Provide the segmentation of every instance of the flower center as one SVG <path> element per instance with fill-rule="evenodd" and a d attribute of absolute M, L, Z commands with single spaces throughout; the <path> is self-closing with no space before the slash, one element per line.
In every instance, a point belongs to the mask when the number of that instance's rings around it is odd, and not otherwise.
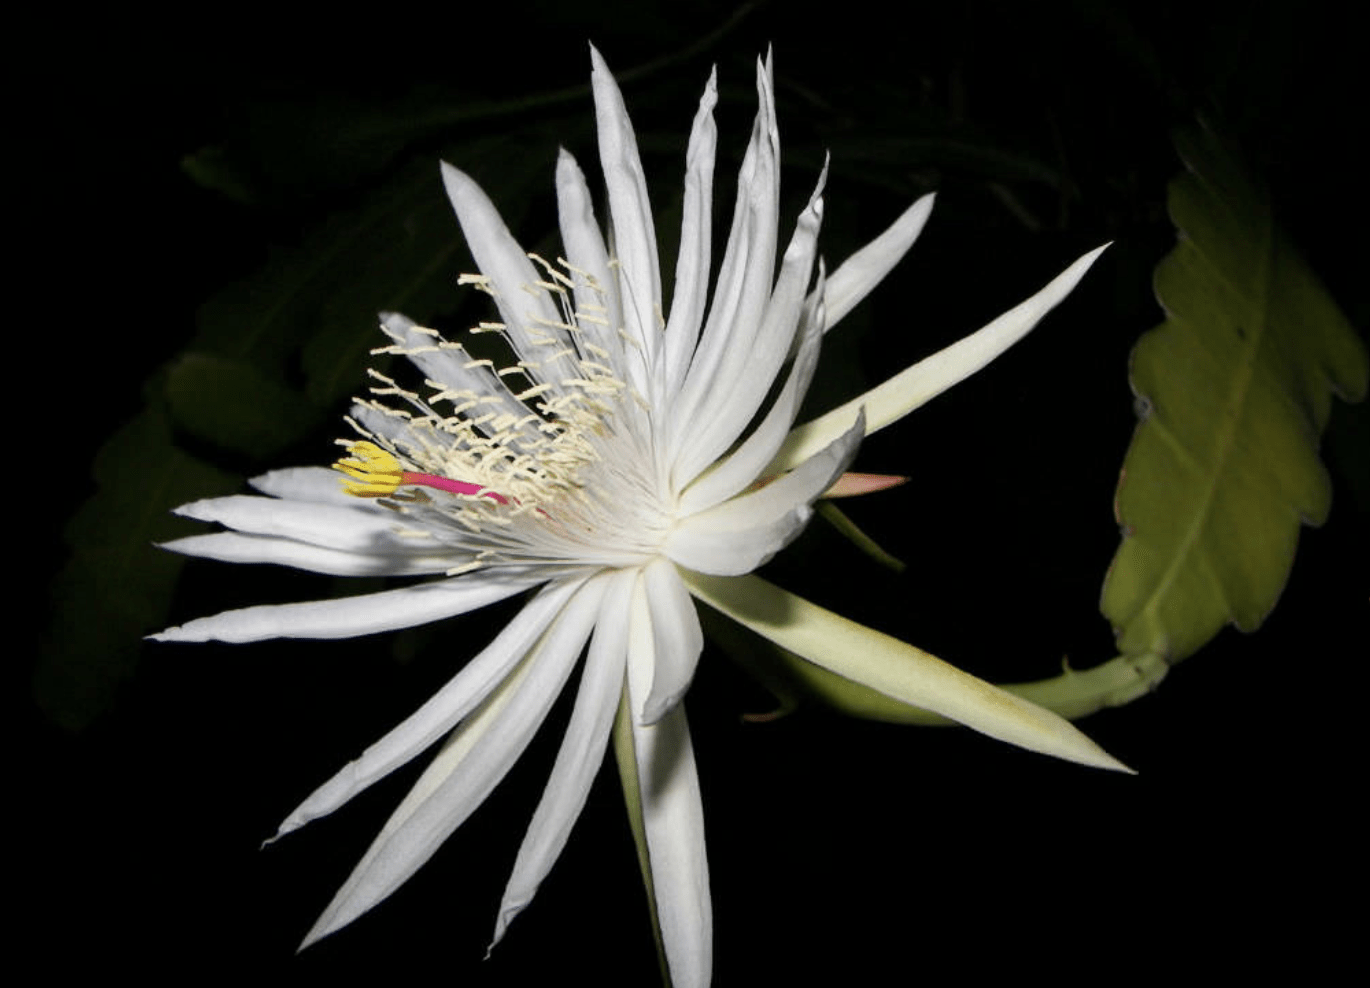
<path fill-rule="evenodd" d="M 343 488 L 353 496 L 378 499 L 423 532 L 450 545 L 460 562 L 451 573 L 495 564 L 637 565 L 657 554 L 673 523 L 674 499 L 653 450 L 652 408 L 626 380 L 625 360 L 635 359 L 606 319 L 611 310 L 599 285 L 558 275 L 533 287 L 555 301 L 561 321 L 536 320 L 535 333 L 516 334 L 502 323 L 483 323 L 474 331 L 503 333 L 520 359 L 504 368 L 398 316 L 385 317 L 384 329 L 395 343 L 375 351 L 406 356 L 423 372 L 432 391 L 425 397 L 372 370 L 374 399 L 360 402 L 352 425 L 364 439 L 339 441 L 348 452 L 333 465 L 344 475 Z M 378 400 L 384 398 L 410 407 L 404 410 Z M 522 378 L 529 384 L 521 390 L 510 385 Z M 476 278 L 467 281 L 490 291 Z"/>

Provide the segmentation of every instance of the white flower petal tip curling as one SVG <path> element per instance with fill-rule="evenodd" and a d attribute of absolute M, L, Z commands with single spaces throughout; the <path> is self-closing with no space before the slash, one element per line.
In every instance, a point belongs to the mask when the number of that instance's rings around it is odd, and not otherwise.
<path fill-rule="evenodd" d="M 335 575 L 434 576 L 438 579 L 350 599 L 252 607 L 195 620 L 152 636 L 155 640 L 248 642 L 274 637 L 344 638 L 437 621 L 533 590 L 517 616 L 436 695 L 307 798 L 281 825 L 278 837 L 338 808 L 374 782 L 436 744 L 439 752 L 305 939 L 305 946 L 351 922 L 397 889 L 480 804 L 526 747 L 584 653 L 585 661 L 565 739 L 516 861 L 496 920 L 495 943 L 533 896 L 559 854 L 586 798 L 617 716 L 635 762 L 642 833 L 662 945 L 672 980 L 681 988 L 709 983 L 712 933 L 699 785 L 682 703 L 704 644 L 692 595 L 758 628 L 748 606 L 771 591 L 749 574 L 800 534 L 817 498 L 883 490 L 904 478 L 846 473 L 863 437 L 982 366 L 1027 331 L 1074 286 L 1095 255 L 1086 255 L 1038 294 L 980 331 L 802 429 L 793 423 L 814 371 L 823 335 L 891 270 L 922 231 L 934 199 L 927 195 L 829 277 L 817 255 L 826 167 L 786 246 L 779 240 L 779 146 L 769 59 L 757 62 L 758 115 L 740 167 L 736 205 L 711 289 L 715 80 L 708 81 L 690 132 L 675 289 L 667 305 L 643 168 L 622 96 L 599 53 L 592 50 L 594 104 L 609 213 L 602 229 L 582 170 L 565 150 L 557 158 L 556 185 L 563 255 L 552 262 L 523 252 L 478 184 L 446 163 L 442 180 L 480 273 L 459 279 L 490 296 L 498 315 L 472 331 L 501 333 L 514 355 L 503 368 L 397 313 L 381 316 L 389 353 L 408 357 L 424 386 L 380 376 L 348 420 L 356 432 L 334 467 L 274 471 L 252 482 L 259 494 L 197 501 L 179 512 L 226 529 L 169 543 L 174 552 L 236 562 L 272 562 Z M 1065 758 L 1122 768 L 1066 723 L 886 636 L 788 601 L 794 619 L 761 631 L 838 672 L 1012 742 Z M 871 654 L 857 662 L 841 656 L 852 638 L 866 636 Z"/>

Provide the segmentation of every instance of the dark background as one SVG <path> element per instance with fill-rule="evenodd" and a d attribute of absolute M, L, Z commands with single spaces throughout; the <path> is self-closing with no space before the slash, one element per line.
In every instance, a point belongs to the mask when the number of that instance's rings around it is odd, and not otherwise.
<path fill-rule="evenodd" d="M 823 251 L 832 268 L 918 195 L 937 188 L 938 208 L 916 249 L 835 338 L 820 388 L 840 398 L 985 323 L 1100 241 L 1115 242 L 1073 297 L 1002 360 L 863 447 L 859 468 L 911 474 L 912 484 L 848 511 L 911 569 L 896 579 L 816 525 L 768 574 L 783 585 L 996 680 L 1030 679 L 1112 658 L 1111 635 L 1096 602 L 1118 536 L 1110 501 L 1134 420 L 1126 357 L 1138 334 L 1159 322 L 1149 272 L 1173 243 L 1163 191 L 1178 167 L 1167 134 L 1201 113 L 1220 120 L 1268 182 L 1280 218 L 1362 333 L 1365 329 L 1362 78 L 1347 28 L 1317 5 L 1078 3 L 915 6 L 903 25 L 865 5 L 697 4 L 685 12 L 614 3 L 339 22 L 337 13 L 306 22 L 239 11 L 214 26 L 130 21 L 29 24 L 15 123 L 24 183 L 13 192 L 29 265 L 13 288 L 15 351 L 39 353 L 24 373 L 12 442 L 62 463 L 13 486 L 39 571 L 14 625 L 47 628 L 100 621 L 44 590 L 67 566 L 64 521 L 97 492 L 87 466 L 115 429 L 156 398 L 156 377 L 193 339 L 199 307 L 231 283 L 251 278 L 404 163 L 435 159 L 460 140 L 514 130 L 520 142 L 473 172 L 498 201 L 503 164 L 546 174 L 519 236 L 541 237 L 558 141 L 594 170 L 589 91 L 406 138 L 380 173 L 347 174 L 355 148 L 332 146 L 334 114 L 532 97 L 586 85 L 591 38 L 621 79 L 657 197 L 674 194 L 690 117 L 711 63 L 720 74 L 718 200 L 724 222 L 753 109 L 752 58 L 774 45 L 788 226 L 831 150 Z M 689 701 L 708 826 L 719 986 L 1039 971 L 1082 977 L 1152 963 L 1232 971 L 1329 961 L 1349 931 L 1339 892 L 1360 870 L 1355 723 L 1366 627 L 1366 410 L 1338 404 L 1324 449 L 1337 497 L 1328 525 L 1304 532 L 1289 587 L 1259 634 L 1224 633 L 1173 671 L 1156 694 L 1081 725 L 1141 775 L 1131 779 L 1049 761 L 959 730 L 924 730 L 847 720 L 812 707 L 770 725 L 740 722 L 772 702 L 718 651 L 707 651 Z M 198 981 L 206 971 L 301 983 L 436 975 L 455 983 L 523 984 L 586 975 L 604 984 L 652 984 L 656 962 L 617 779 L 607 768 L 557 868 L 489 961 L 482 961 L 500 893 L 555 752 L 564 703 L 507 781 L 409 885 L 360 922 L 298 957 L 293 950 L 420 769 L 412 765 L 333 816 L 262 852 L 256 846 L 302 797 L 434 691 L 512 612 L 496 608 L 428 630 L 351 642 L 146 647 L 137 664 L 73 699 L 51 685 L 51 629 L 24 643 L 14 676 L 24 703 L 20 818 L 33 834 L 16 850 L 32 934 L 52 973 L 97 970 Z M 332 581 L 195 562 L 184 569 L 166 623 L 242 605 L 328 595 Z M 189 450 L 233 474 L 332 458 L 330 424 L 261 463 L 187 439 Z M 257 184 L 236 199 L 190 181 L 181 160 L 209 146 L 235 156 Z M 149 513 L 175 506 L 150 489 Z"/>

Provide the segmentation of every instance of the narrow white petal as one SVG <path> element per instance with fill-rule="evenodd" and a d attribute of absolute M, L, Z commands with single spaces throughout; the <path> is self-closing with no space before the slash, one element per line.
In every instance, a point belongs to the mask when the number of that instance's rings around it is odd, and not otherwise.
<path fill-rule="evenodd" d="M 620 571 L 614 575 L 603 600 L 568 727 L 544 793 L 530 823 L 500 905 L 491 947 L 501 940 L 510 922 L 530 901 L 558 858 L 584 805 L 603 758 L 621 691 L 624 687 L 630 608 L 636 576 L 632 571 Z"/>
<path fill-rule="evenodd" d="M 183 538 L 160 544 L 160 548 L 186 555 L 226 562 L 282 565 L 317 573 L 340 576 L 417 576 L 443 573 L 463 562 L 463 558 L 453 553 L 442 556 L 416 551 L 411 554 L 396 552 L 356 553 L 321 547 L 288 539 L 231 532 L 221 532 Z"/>
<path fill-rule="evenodd" d="M 642 698 L 642 706 L 632 712 L 645 723 L 654 723 L 677 704 L 692 680 L 703 646 L 703 636 L 695 606 L 679 575 L 676 566 L 664 557 L 658 557 L 641 570 L 642 587 L 652 632 L 651 690 Z"/>
<path fill-rule="evenodd" d="M 1082 256 L 1033 296 L 974 333 L 910 367 L 875 388 L 815 420 L 794 429 L 767 472 L 777 472 L 788 468 L 827 444 L 847 424 L 857 408 L 865 408 L 867 415 L 867 435 L 886 427 L 980 369 L 1029 332 L 1049 312 L 1067 296 L 1107 245 Z"/>
<path fill-rule="evenodd" d="M 568 334 L 558 327 L 562 320 L 546 291 L 536 287 L 541 278 L 500 217 L 494 205 L 476 183 L 461 171 L 444 162 L 441 167 L 445 188 L 481 274 L 488 278 L 508 337 L 521 359 L 536 366 L 535 377 L 550 386 L 554 392 L 562 392 L 561 380 L 575 376 L 575 366 L 564 357 L 555 356 L 571 345 Z"/>
<path fill-rule="evenodd" d="M 251 486 L 262 493 L 277 498 L 354 507 L 358 499 L 346 492 L 341 481 L 342 476 L 338 471 L 325 467 L 298 467 L 272 471 L 249 480 Z"/>
<path fill-rule="evenodd" d="M 699 335 L 707 301 L 710 272 L 712 217 L 712 188 L 717 136 L 712 111 L 717 100 L 716 71 L 712 71 L 694 121 L 687 151 L 685 186 L 682 207 L 682 228 L 672 303 L 666 330 L 665 395 L 674 395 L 681 385 Z"/>
<path fill-rule="evenodd" d="M 574 296 L 580 330 L 587 340 L 610 354 L 610 364 L 623 367 L 622 342 L 618 332 L 622 319 L 614 278 L 610 270 L 608 253 L 595 215 L 589 190 L 582 171 L 570 153 L 562 149 L 558 156 L 556 179 L 560 231 L 567 259 L 578 275 Z"/>
<path fill-rule="evenodd" d="M 712 917 L 701 798 L 695 761 L 683 704 L 679 704 L 654 725 L 645 725 L 630 717 L 638 771 L 642 813 L 658 921 L 673 988 L 705 988 L 710 983 L 712 964 Z M 630 695 L 630 703 L 636 706 L 640 698 Z"/>
<path fill-rule="evenodd" d="M 739 575 L 756 569 L 797 536 L 812 514 L 811 503 L 839 477 L 854 456 L 864 433 L 863 417 L 858 412 L 855 423 L 828 446 L 785 475 L 757 489 L 679 522 L 662 549 L 672 560 L 690 569 L 718 575 Z"/>
<path fill-rule="evenodd" d="M 493 691 L 532 647 L 585 581 L 575 581 L 549 585 L 537 593 L 486 648 L 469 661 L 464 668 L 413 714 L 372 745 L 309 796 L 282 822 L 274 840 L 317 818 L 329 814 L 375 782 L 418 755 L 452 729 Z"/>
<path fill-rule="evenodd" d="M 753 575 L 728 579 L 685 573 L 681 574 L 694 595 L 760 635 L 826 669 L 903 702 L 944 715 L 992 737 L 1032 750 L 1082 764 L 1122 771 L 1130 771 L 1062 717 L 981 680 L 928 653 L 810 603 Z"/>
<path fill-rule="evenodd" d="M 608 193 L 614 252 L 618 260 L 625 329 L 643 349 L 649 367 L 653 367 L 659 342 L 661 291 L 659 264 L 651 207 L 632 125 L 618 87 L 598 51 L 591 45 L 593 94 L 595 104 L 601 162 Z"/>
<path fill-rule="evenodd" d="M 741 492 L 762 476 L 762 472 L 781 447 L 794 422 L 818 362 L 823 326 L 823 268 L 820 260 L 817 288 L 807 301 L 801 321 L 799 347 L 780 393 L 762 421 L 740 446 L 715 463 L 681 494 L 678 511 L 681 516 L 688 516 L 705 510 Z"/>
<path fill-rule="evenodd" d="M 738 179 L 738 192 L 732 230 L 726 247 L 706 324 L 672 413 L 674 417 L 673 449 L 681 449 L 704 410 L 726 383 L 735 381 L 739 365 L 745 365 L 771 292 L 778 235 L 778 139 L 774 118 L 774 100 L 767 71 L 758 63 L 757 82 L 760 107 Z M 690 476 L 695 476 L 704 465 L 698 465 Z"/>
<path fill-rule="evenodd" d="M 304 947 L 347 924 L 391 894 L 422 866 L 492 791 L 526 747 L 558 695 L 587 640 L 597 614 L 606 580 L 599 578 L 582 587 L 522 663 L 453 734 L 390 819 L 303 942 Z"/>
<path fill-rule="evenodd" d="M 206 522 L 216 522 L 245 533 L 281 537 L 351 553 L 384 555 L 399 552 L 440 549 L 441 545 L 430 535 L 400 535 L 397 516 L 373 503 L 353 496 L 351 505 L 339 505 L 240 495 L 191 502 L 174 510 L 176 515 Z"/>
<path fill-rule="evenodd" d="M 882 234 L 852 255 L 833 273 L 826 286 L 825 297 L 827 316 L 825 331 L 832 328 L 874 288 L 904 256 L 919 236 L 932 210 L 936 194 L 928 194 L 916 201 Z"/>
<path fill-rule="evenodd" d="M 742 349 L 742 340 L 736 345 L 740 359 L 727 359 L 719 369 L 716 385 L 702 424 L 692 429 L 677 455 L 674 479 L 681 486 L 691 481 L 732 446 L 756 414 L 792 348 L 805 305 L 805 292 L 813 271 L 823 207 L 821 193 L 826 180 L 826 163 L 808 204 L 799 219 L 791 241 L 784 254 L 780 272 L 749 352 Z"/>
<path fill-rule="evenodd" d="M 367 595 L 291 604 L 254 606 L 194 620 L 148 637 L 160 641 L 217 641 L 240 643 L 280 637 L 322 639 L 348 638 L 411 627 L 472 611 L 509 597 L 547 579 L 544 573 L 482 571 L 466 576 Z"/>

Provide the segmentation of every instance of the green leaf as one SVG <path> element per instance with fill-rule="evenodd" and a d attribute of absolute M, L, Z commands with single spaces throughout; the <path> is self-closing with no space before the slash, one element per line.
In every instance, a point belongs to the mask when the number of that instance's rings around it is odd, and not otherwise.
<path fill-rule="evenodd" d="M 97 493 L 78 510 L 64 534 L 71 550 L 68 561 L 53 583 L 54 613 L 61 616 L 44 635 L 32 686 L 39 706 L 57 723 L 72 731 L 84 727 L 105 707 L 114 689 L 131 674 L 142 646 L 141 637 L 165 623 L 169 600 L 184 561 L 180 556 L 155 550 L 154 543 L 191 532 L 196 526 L 169 515 L 169 507 L 196 498 L 228 493 L 239 488 L 241 481 L 176 449 L 165 413 L 152 407 L 114 434 L 98 454 L 93 467 Z"/>
<path fill-rule="evenodd" d="M 194 352 L 183 354 L 171 367 L 166 380 L 167 401 L 176 424 L 190 434 L 231 450 L 264 457 L 274 455 L 313 430 L 322 421 L 323 411 L 298 392 L 266 377 L 244 361 Z"/>
<path fill-rule="evenodd" d="M 1255 630 L 1273 607 L 1289 575 L 1301 523 L 1321 524 L 1330 508 L 1330 483 L 1318 457 L 1319 438 L 1329 416 L 1332 392 L 1356 401 L 1367 391 L 1366 350 L 1316 278 L 1276 228 L 1268 200 L 1211 133 L 1195 130 L 1178 135 L 1177 146 L 1188 168 L 1170 187 L 1169 208 L 1182 239 L 1156 271 L 1156 293 L 1169 318 L 1141 338 L 1132 355 L 1131 380 L 1142 419 L 1125 460 L 1115 508 L 1125 535 L 1105 581 L 1101 610 L 1117 629 L 1120 650 L 1126 654 L 1158 653 L 1173 662 L 1192 654 L 1229 622 L 1246 631 Z"/>
<path fill-rule="evenodd" d="M 638 764 L 634 741 L 626 680 L 613 728 L 613 745 L 638 861 L 646 892 L 651 926 L 655 941 L 663 986 L 669 988 L 671 981 L 658 918 L 655 889 L 646 837 Z"/>

